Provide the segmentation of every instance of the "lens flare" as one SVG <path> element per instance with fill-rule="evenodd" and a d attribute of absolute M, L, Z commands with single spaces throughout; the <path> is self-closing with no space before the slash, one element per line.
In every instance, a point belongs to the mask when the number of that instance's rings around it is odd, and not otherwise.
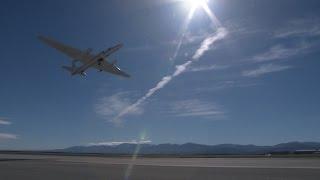
<path fill-rule="evenodd" d="M 141 144 L 142 144 L 144 143 L 139 143 L 144 141 L 146 137 L 146 131 L 144 131 L 146 130 L 142 131 L 140 135 L 139 142 L 137 144 L 131 159 L 131 161 L 128 165 L 126 171 L 125 170 L 124 180 L 129 180 L 132 173 L 133 168 L 135 164 L 135 162 L 139 154 L 141 148 Z"/>
<path fill-rule="evenodd" d="M 207 3 L 205 3 L 201 5 L 203 9 L 206 13 L 212 22 L 215 27 L 218 28 L 222 27 L 221 23 L 220 22 L 213 12 L 212 12 Z"/>
<path fill-rule="evenodd" d="M 170 59 L 173 61 L 175 60 L 179 52 L 182 45 L 183 40 L 185 37 L 188 27 L 195 12 L 196 8 L 192 8 L 189 12 L 188 16 L 185 21 L 182 27 L 182 30 L 181 35 L 179 39 L 178 44 L 174 53 L 173 57 Z"/>

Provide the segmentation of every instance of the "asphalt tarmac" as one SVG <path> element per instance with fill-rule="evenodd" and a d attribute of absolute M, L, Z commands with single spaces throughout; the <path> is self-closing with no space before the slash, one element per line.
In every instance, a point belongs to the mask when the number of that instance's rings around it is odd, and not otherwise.
<path fill-rule="evenodd" d="M 111 179 L 122 180 L 126 179 L 143 180 L 156 180 L 160 179 L 173 180 L 199 179 L 232 180 L 320 180 L 320 158 L 140 158 L 94 157 L 72 156 L 25 155 L 0 155 L 0 180 L 43 180 L 41 179 L 52 180 L 60 179 L 91 180 L 102 179 L 107 180 Z"/>

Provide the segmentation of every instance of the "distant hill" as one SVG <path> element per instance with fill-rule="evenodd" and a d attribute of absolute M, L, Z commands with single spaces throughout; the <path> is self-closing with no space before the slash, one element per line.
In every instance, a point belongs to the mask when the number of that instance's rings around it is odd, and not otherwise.
<path fill-rule="evenodd" d="M 242 155 L 249 154 L 264 154 L 271 153 L 292 152 L 304 150 L 320 150 L 320 143 L 314 142 L 291 142 L 287 143 L 283 143 L 272 146 L 241 145 L 233 144 L 207 145 L 204 145 L 192 143 L 188 143 L 180 145 L 176 144 L 160 144 L 156 145 L 150 144 L 143 144 L 139 145 L 139 154 L 171 154 L 192 155 L 199 154 L 208 155 L 212 154 L 217 155 L 223 155 L 238 154 Z M 133 144 L 125 143 L 126 144 L 114 145 L 106 145 L 84 146 L 75 146 L 64 149 L 56 150 L 57 152 L 80 153 L 93 153 L 116 154 L 133 154 L 137 148 L 137 144 Z"/>

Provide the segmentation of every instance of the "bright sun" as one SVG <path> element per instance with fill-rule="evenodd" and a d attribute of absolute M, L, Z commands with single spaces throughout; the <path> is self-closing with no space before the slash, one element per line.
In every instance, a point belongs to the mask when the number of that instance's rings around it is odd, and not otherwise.
<path fill-rule="evenodd" d="M 185 3 L 191 8 L 196 8 L 200 7 L 204 5 L 207 5 L 208 1 L 209 0 L 184 0 Z"/>
<path fill-rule="evenodd" d="M 205 12 L 216 27 L 220 27 L 221 25 L 221 24 L 215 15 L 212 11 L 209 6 L 209 0 L 179 0 L 182 2 L 187 6 L 189 10 L 189 14 L 187 19 L 188 23 L 192 19 L 195 12 L 198 8 L 201 8 Z"/>

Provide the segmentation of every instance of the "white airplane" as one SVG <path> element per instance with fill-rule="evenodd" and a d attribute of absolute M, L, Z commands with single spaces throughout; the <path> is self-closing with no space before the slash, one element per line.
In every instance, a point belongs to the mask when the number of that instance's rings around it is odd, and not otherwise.
<path fill-rule="evenodd" d="M 116 61 L 110 62 L 108 62 L 108 57 L 113 53 L 120 49 L 123 45 L 124 44 L 120 44 L 103 51 L 96 55 L 90 53 L 92 52 L 91 48 L 86 51 L 82 51 L 78 49 L 65 45 L 50 38 L 42 36 L 38 36 L 39 39 L 48 45 L 52 47 L 65 54 L 73 59 L 72 64 L 72 66 L 63 66 L 62 68 L 68 71 L 73 75 L 79 75 L 86 76 L 86 75 L 85 71 L 91 67 L 95 68 L 99 70 L 99 72 L 103 71 L 111 73 L 117 75 L 129 78 L 131 76 L 130 75 L 126 73 L 116 66 Z M 83 63 L 79 66 L 77 66 L 77 62 Z"/>

